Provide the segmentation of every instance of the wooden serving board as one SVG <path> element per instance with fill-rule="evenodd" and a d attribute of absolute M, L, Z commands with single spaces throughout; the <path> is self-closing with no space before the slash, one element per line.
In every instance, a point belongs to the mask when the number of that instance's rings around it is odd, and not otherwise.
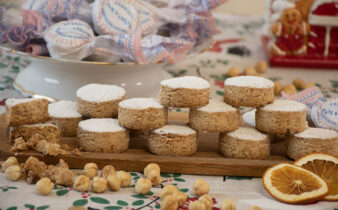
<path fill-rule="evenodd" d="M 19 162 L 23 162 L 30 156 L 34 156 L 42 160 L 47 164 L 56 164 L 60 158 L 64 159 L 71 168 L 83 168 L 86 163 L 91 162 L 95 162 L 101 168 L 108 164 L 113 165 L 117 170 L 121 170 L 142 172 L 145 166 L 150 163 L 155 162 L 159 164 L 161 168 L 161 172 L 168 173 L 201 174 L 199 175 L 225 175 L 261 177 L 266 169 L 271 166 L 280 162 L 290 162 L 283 154 L 282 144 L 272 144 L 271 154 L 273 155 L 267 160 L 250 160 L 228 159 L 219 154 L 218 149 L 218 133 L 199 133 L 199 147 L 197 152 L 193 155 L 189 157 L 183 157 L 161 156 L 149 153 L 146 149 L 146 139 L 141 137 L 131 137 L 130 142 L 130 146 L 128 150 L 120 154 L 112 153 L 105 153 L 83 152 L 81 156 L 73 156 L 75 155 L 51 157 L 53 156 L 45 156 L 40 153 L 33 151 L 27 151 L 15 153 L 9 152 L 11 146 L 8 141 L 7 129 L 4 115 L 0 115 L 0 160 L 4 160 L 8 157 L 14 155 L 18 158 Z M 169 113 L 169 120 L 187 122 L 188 117 L 188 113 L 175 113 Z M 65 143 L 73 146 L 77 146 L 77 138 L 61 138 L 61 143 Z"/>

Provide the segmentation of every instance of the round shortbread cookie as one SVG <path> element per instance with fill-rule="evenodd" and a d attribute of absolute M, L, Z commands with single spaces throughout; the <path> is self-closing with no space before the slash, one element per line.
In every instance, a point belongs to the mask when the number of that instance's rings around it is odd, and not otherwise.
<path fill-rule="evenodd" d="M 243 106 L 252 107 L 257 107 L 266 105 L 272 103 L 274 100 L 274 84 L 272 81 L 265 78 L 254 76 L 237 76 L 239 77 L 234 77 L 226 79 L 224 83 L 224 101 L 228 104 L 237 107 Z"/>
<path fill-rule="evenodd" d="M 79 144 L 81 148 L 85 151 L 92 152 L 119 153 L 123 152 L 128 148 L 129 142 L 129 134 L 127 130 L 119 125 L 117 119 L 101 118 L 93 118 L 95 119 L 90 119 L 82 121 L 79 124 L 77 135 L 79 139 Z"/>
<path fill-rule="evenodd" d="M 256 128 L 261 131 L 266 133 L 277 134 L 292 134 L 304 131 L 308 126 L 306 119 L 306 108 L 304 104 L 295 101 L 289 100 L 275 100 L 274 103 L 270 104 L 265 107 L 257 108 L 255 115 Z"/>
<path fill-rule="evenodd" d="M 329 154 L 334 156 L 338 156 L 338 135 L 336 131 L 322 128 L 308 128 L 304 131 L 293 135 L 289 135 L 286 140 L 286 152 L 287 156 L 295 160 L 300 157 L 310 153 L 317 152 Z"/>
<path fill-rule="evenodd" d="M 50 121 L 57 126 L 60 131 L 60 135 L 66 137 L 72 137 L 76 136 L 76 134 L 78 127 L 78 123 L 82 120 L 82 116 L 77 110 L 77 106 L 75 102 L 71 101 L 59 101 L 48 105 L 48 110 Z"/>
<path fill-rule="evenodd" d="M 241 122 L 240 117 L 239 110 L 221 101 L 212 99 L 214 100 L 209 100 L 209 104 L 203 107 L 190 109 L 189 116 L 189 123 L 192 128 L 199 131 L 220 132 L 227 132 L 236 130 L 240 125 Z"/>
<path fill-rule="evenodd" d="M 153 153 L 158 155 L 177 156 L 189 156 L 196 152 L 198 147 L 197 138 L 197 132 L 194 130 L 186 126 L 174 125 L 166 125 L 166 126 L 153 130 L 150 135 L 148 139 L 148 147 L 149 151 Z"/>
<path fill-rule="evenodd" d="M 265 159 L 269 157 L 270 153 L 270 143 L 269 136 L 258 131 L 254 128 L 250 127 L 241 127 L 236 130 L 232 132 L 228 133 L 220 133 L 219 141 L 219 145 L 220 151 L 222 155 L 228 158 L 239 159 Z"/>
<path fill-rule="evenodd" d="M 118 120 L 120 125 L 130 129 L 150 129 L 159 128 L 163 126 L 167 123 L 168 115 L 168 109 L 164 107 L 160 104 L 158 100 L 151 98 L 131 98 L 133 99 L 128 99 L 120 102 L 118 110 Z"/>
<path fill-rule="evenodd" d="M 77 98 L 78 110 L 84 117 L 93 118 L 105 118 L 116 117 L 118 112 L 118 103 L 125 99 L 126 93 L 125 89 L 121 87 L 113 85 L 95 84 L 88 84 L 78 89 L 76 93 Z"/>
<path fill-rule="evenodd" d="M 204 106 L 208 104 L 210 91 L 210 84 L 205 80 L 199 77 L 191 76 L 183 76 L 185 77 L 180 77 L 164 80 L 161 82 L 160 101 L 162 105 L 166 107 L 189 108 L 194 108 Z"/>

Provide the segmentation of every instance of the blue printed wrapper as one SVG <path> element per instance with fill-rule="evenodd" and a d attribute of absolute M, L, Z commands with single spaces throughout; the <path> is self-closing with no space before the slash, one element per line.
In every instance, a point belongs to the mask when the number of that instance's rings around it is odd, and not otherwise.
<path fill-rule="evenodd" d="M 311 114 L 312 121 L 313 121 L 316 127 L 318 127 L 330 129 L 338 131 L 338 98 L 334 98 L 336 99 L 331 99 L 324 102 L 320 102 L 312 107 Z"/>
<path fill-rule="evenodd" d="M 210 10 L 225 2 L 226 0 L 179 0 L 158 1 L 155 5 L 154 1 L 126 0 L 96 0 L 91 5 L 85 0 L 25 0 L 22 9 L 22 24 L 3 31 L 0 24 L 0 35 L 14 47 L 35 54 L 47 54 L 47 50 L 51 57 L 58 58 L 80 60 L 89 58 L 115 61 L 119 60 L 146 63 L 166 62 L 175 63 L 185 58 L 193 50 L 193 46 L 216 33 L 213 17 Z M 45 39 L 45 43 L 37 43 L 33 41 L 41 38 Z"/>

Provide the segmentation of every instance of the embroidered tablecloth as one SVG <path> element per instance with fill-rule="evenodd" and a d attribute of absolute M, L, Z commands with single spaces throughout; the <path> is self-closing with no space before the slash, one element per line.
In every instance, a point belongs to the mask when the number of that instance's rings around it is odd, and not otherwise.
<path fill-rule="evenodd" d="M 0 210 L 9 209 L 67 209 L 73 206 L 81 206 L 86 209 L 160 209 L 158 194 L 160 188 L 168 184 L 177 185 L 180 190 L 188 193 L 189 197 L 183 209 L 188 209 L 189 202 L 196 200 L 191 193 L 192 184 L 197 177 L 206 180 L 211 186 L 210 194 L 214 199 L 216 210 L 221 201 L 230 197 L 234 199 L 238 210 L 249 209 L 254 205 L 264 209 L 280 209 L 297 210 L 302 209 L 317 210 L 321 209 L 338 210 L 338 202 L 318 202 L 313 204 L 301 206 L 283 204 L 273 199 L 264 191 L 260 178 L 225 176 L 197 176 L 177 174 L 162 174 L 163 180 L 161 187 L 156 187 L 147 195 L 136 195 L 133 190 L 133 184 L 127 188 L 123 188 L 118 192 L 107 192 L 103 194 L 77 192 L 71 188 L 55 188 L 49 196 L 40 196 L 35 191 L 34 185 L 29 185 L 23 181 L 15 182 L 8 181 L 3 173 L 0 173 Z M 216 14 L 216 24 L 221 32 L 215 36 L 216 42 L 214 47 L 205 53 L 175 65 L 164 65 L 163 69 L 169 72 L 173 77 L 185 75 L 198 75 L 208 80 L 211 85 L 211 96 L 215 98 L 223 96 L 223 82 L 227 77 L 225 73 L 231 67 L 236 66 L 240 68 L 247 66 L 254 66 L 257 60 L 266 59 L 260 41 L 260 35 L 263 23 L 263 16 L 234 16 L 222 14 Z M 265 76 L 275 81 L 279 81 L 285 85 L 291 83 L 296 77 L 300 77 L 306 82 L 314 82 L 322 91 L 326 98 L 338 97 L 338 71 L 326 70 L 317 70 L 270 68 Z M 14 57 L 0 53 L 0 104 L 4 105 L 4 99 L 10 97 L 24 97 L 13 88 L 12 82 L 19 71 L 29 64 L 28 58 Z M 131 172 L 133 183 L 143 174 Z M 0 105 L 0 113 L 4 113 L 4 107 Z"/>

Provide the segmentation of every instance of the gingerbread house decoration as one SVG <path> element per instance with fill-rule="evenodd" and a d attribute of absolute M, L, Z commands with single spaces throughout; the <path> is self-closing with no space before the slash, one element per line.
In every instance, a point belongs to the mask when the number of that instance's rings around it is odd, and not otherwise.
<path fill-rule="evenodd" d="M 267 9 L 265 32 L 262 38 L 265 49 L 271 65 L 276 66 L 302 67 L 331 68 L 338 69 L 338 0 L 268 0 L 266 5 Z"/>
<path fill-rule="evenodd" d="M 308 21 L 310 26 L 310 33 L 308 45 L 309 47 L 309 54 L 314 56 L 333 57 L 338 58 L 338 1 L 328 0 L 318 0 L 314 2 L 309 12 Z"/>

